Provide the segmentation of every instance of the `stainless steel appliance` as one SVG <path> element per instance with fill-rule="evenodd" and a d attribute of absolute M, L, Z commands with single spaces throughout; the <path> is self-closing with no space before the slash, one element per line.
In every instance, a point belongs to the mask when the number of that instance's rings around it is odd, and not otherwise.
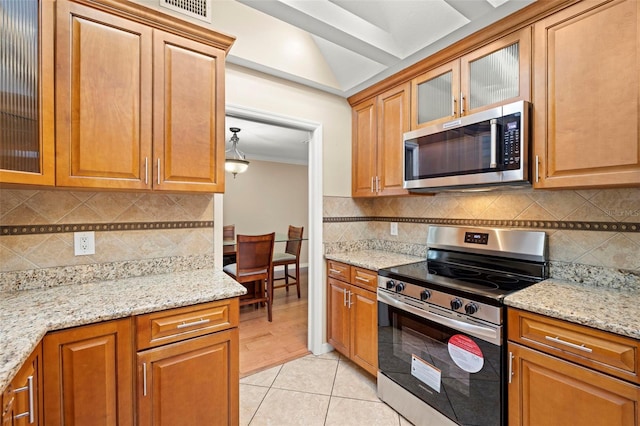
<path fill-rule="evenodd" d="M 548 276 L 546 233 L 532 231 L 430 226 L 427 239 L 428 251 L 425 261 L 378 270 L 378 396 L 414 424 L 431 426 L 443 424 L 478 425 L 505 425 L 507 368 L 506 340 L 503 299 L 507 294 L 541 281 Z"/>
<path fill-rule="evenodd" d="M 403 187 L 413 192 L 432 192 L 443 189 L 452 189 L 525 185 L 530 183 L 529 158 L 530 125 L 529 120 L 531 105 L 523 100 L 439 124 L 404 133 L 404 174 Z"/>

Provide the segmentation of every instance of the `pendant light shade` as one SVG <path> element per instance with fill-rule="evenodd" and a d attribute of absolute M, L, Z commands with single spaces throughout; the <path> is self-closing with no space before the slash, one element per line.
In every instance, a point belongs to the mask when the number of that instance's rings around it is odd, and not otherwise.
<path fill-rule="evenodd" d="M 241 129 L 236 127 L 232 127 L 229 129 L 233 134 L 230 140 L 232 146 L 225 151 L 226 156 L 225 163 L 225 170 L 233 174 L 234 180 L 238 173 L 243 173 L 247 170 L 249 165 L 249 161 L 245 159 L 245 154 L 238 150 L 237 145 L 239 139 L 237 134 Z"/>

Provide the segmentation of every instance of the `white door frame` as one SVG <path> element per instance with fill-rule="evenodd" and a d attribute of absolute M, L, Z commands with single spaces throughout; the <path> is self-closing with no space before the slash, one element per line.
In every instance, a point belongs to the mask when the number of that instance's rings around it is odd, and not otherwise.
<path fill-rule="evenodd" d="M 308 162 L 309 202 L 308 209 L 309 213 L 308 222 L 309 231 L 308 236 L 309 259 L 308 276 L 308 349 L 315 354 L 321 354 L 333 349 L 326 341 L 325 333 L 326 325 L 326 295 L 323 277 L 324 273 L 323 252 L 323 207 L 323 168 L 322 155 L 323 127 L 320 123 L 240 106 L 226 104 L 226 114 L 239 118 L 284 126 L 308 131 L 312 133 L 309 143 Z M 223 194 L 214 194 L 214 250 L 216 262 L 216 267 L 222 267 L 222 256 Z"/>

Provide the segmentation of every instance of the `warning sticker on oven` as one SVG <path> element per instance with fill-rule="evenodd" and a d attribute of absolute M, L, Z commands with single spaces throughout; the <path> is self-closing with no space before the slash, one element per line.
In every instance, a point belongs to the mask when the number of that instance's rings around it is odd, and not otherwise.
<path fill-rule="evenodd" d="M 412 353 L 411 370 L 411 374 L 418 379 L 430 387 L 440 393 L 441 374 L 441 370 L 423 360 Z"/>
<path fill-rule="evenodd" d="M 459 334 L 451 337 L 448 342 L 448 352 L 455 364 L 463 370 L 470 373 L 475 373 L 481 370 L 484 364 L 484 358 L 480 347 L 470 338 L 464 335 Z"/>

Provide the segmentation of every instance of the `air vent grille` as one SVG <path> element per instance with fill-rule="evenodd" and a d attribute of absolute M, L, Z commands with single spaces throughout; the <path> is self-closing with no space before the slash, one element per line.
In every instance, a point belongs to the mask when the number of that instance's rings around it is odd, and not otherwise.
<path fill-rule="evenodd" d="M 211 0 L 160 0 L 160 5 L 167 8 L 189 16 L 194 17 L 211 23 Z"/>

